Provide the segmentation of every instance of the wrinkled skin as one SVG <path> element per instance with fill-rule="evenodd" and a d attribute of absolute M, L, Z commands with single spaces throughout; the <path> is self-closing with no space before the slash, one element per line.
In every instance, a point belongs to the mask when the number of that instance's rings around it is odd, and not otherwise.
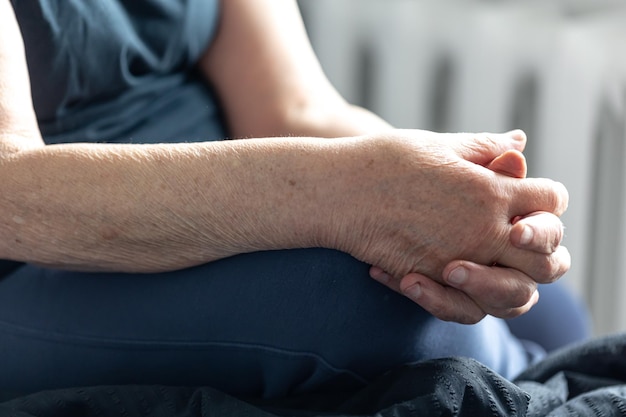
<path fill-rule="evenodd" d="M 364 185 L 345 190 L 345 201 L 351 202 L 352 218 L 338 224 L 339 234 L 351 238 L 346 242 L 340 242 L 338 246 L 359 258 L 378 266 L 372 269 L 372 276 L 392 288 L 405 294 L 435 315 L 445 320 L 473 323 L 488 314 L 504 317 L 512 317 L 524 313 L 537 301 L 536 284 L 551 282 L 559 278 L 569 267 L 569 255 L 564 247 L 559 246 L 562 236 L 562 226 L 558 218 L 566 208 L 568 199 L 567 191 L 561 184 L 545 179 L 523 179 L 526 173 L 525 162 L 518 149 L 503 149 L 512 145 L 498 135 L 443 135 L 420 131 L 399 131 L 389 135 L 387 148 L 375 158 L 365 159 L 365 169 L 358 171 L 358 177 L 350 178 L 352 170 L 346 170 L 347 183 Z M 458 283 L 450 281 L 450 272 L 460 265 L 465 265 L 471 279 Z M 541 231 L 523 245 L 521 238 L 525 226 Z"/>

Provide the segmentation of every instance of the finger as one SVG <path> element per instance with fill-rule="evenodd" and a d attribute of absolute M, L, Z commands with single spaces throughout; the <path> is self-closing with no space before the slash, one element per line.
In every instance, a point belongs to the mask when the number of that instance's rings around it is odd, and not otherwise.
<path fill-rule="evenodd" d="M 515 129 L 508 132 L 505 132 L 504 135 L 507 135 L 512 137 L 516 140 L 523 143 L 525 145 L 527 141 L 527 137 L 525 132 L 523 130 L 519 129 Z M 520 149 L 521 152 L 524 149 Z"/>
<path fill-rule="evenodd" d="M 498 318 L 507 319 L 511 319 L 522 315 L 526 313 L 538 302 L 539 298 L 539 292 L 537 289 L 533 294 L 531 298 L 526 305 L 520 307 L 507 309 L 501 309 L 491 310 L 487 312 L 488 314 Z"/>
<path fill-rule="evenodd" d="M 487 165 L 487 168 L 495 172 L 508 176 L 516 178 L 526 178 L 527 170 L 526 160 L 523 154 L 517 150 L 510 150 L 505 152 L 501 155 L 495 158 L 492 162 Z"/>
<path fill-rule="evenodd" d="M 445 321 L 451 321 L 466 324 L 475 324 L 484 318 L 486 314 L 469 296 L 454 288 L 441 285 L 427 277 L 416 273 L 411 273 L 402 278 L 400 282 L 400 292 L 407 297 L 419 305 L 435 317 Z"/>
<path fill-rule="evenodd" d="M 524 150 L 526 143 L 526 135 L 520 130 L 499 134 L 484 133 L 478 134 L 453 135 L 460 141 L 457 151 L 460 157 L 474 163 L 482 166 L 486 166 L 496 158 L 509 150 L 516 150 L 520 152 Z"/>
<path fill-rule="evenodd" d="M 557 250 L 562 241 L 564 230 L 563 224 L 560 219 L 551 213 L 543 212 L 538 212 L 525 217 L 519 218 L 512 227 L 510 234 L 511 243 L 517 248 L 524 249 L 546 254 L 550 254 Z"/>
<path fill-rule="evenodd" d="M 555 281 L 565 274 L 569 269 L 571 265 L 571 257 L 566 247 L 562 246 L 558 246 L 555 251 L 549 254 L 516 248 L 511 244 L 495 261 L 497 264 L 518 270 L 531 278 L 538 283 L 550 283 Z"/>
<path fill-rule="evenodd" d="M 536 178 L 516 179 L 511 178 L 506 181 L 507 192 L 510 199 L 509 217 L 524 216 L 536 212 L 549 212 L 554 214 L 559 217 L 566 211 L 569 200 L 569 195 L 567 190 L 562 183 L 548 179 L 542 178 Z M 501 176 L 498 181 L 503 184 Z"/>
<path fill-rule="evenodd" d="M 533 279 L 522 272 L 514 269 L 494 266 L 492 267 L 481 265 L 466 261 L 453 261 L 444 268 L 443 276 L 446 283 L 468 295 L 488 314 L 498 314 L 498 312 L 514 312 L 520 308 L 524 309 L 532 299 L 537 288 L 537 284 Z"/>
<path fill-rule="evenodd" d="M 371 266 L 369 272 L 370 277 L 382 284 L 388 287 L 397 292 L 400 292 L 399 281 L 386 272 L 381 268 L 377 266 Z"/>

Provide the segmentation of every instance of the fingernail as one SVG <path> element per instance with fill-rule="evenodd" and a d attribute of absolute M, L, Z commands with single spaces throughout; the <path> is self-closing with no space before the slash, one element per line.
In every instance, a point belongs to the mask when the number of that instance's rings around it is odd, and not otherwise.
<path fill-rule="evenodd" d="M 464 283 L 467 279 L 468 275 L 468 272 L 466 268 L 462 267 L 458 267 L 454 269 L 453 269 L 448 276 L 448 282 L 451 284 L 456 285 L 460 285 Z"/>
<path fill-rule="evenodd" d="M 520 239 L 520 244 L 523 245 L 528 245 L 532 241 L 534 234 L 532 227 L 525 225 L 522 232 Z"/>
<path fill-rule="evenodd" d="M 526 139 L 526 135 L 525 134 L 522 130 L 518 129 L 514 129 L 505 133 L 505 135 L 507 135 L 514 138 L 514 139 L 518 141 L 522 141 Z"/>
<path fill-rule="evenodd" d="M 408 287 L 404 290 L 405 295 L 409 298 L 415 300 L 419 299 L 422 293 L 421 286 L 419 283 L 415 283 L 415 284 Z"/>
<path fill-rule="evenodd" d="M 392 277 L 388 274 L 385 272 L 381 270 L 376 270 L 371 272 L 370 276 L 375 280 L 383 284 L 387 284 L 391 281 Z"/>

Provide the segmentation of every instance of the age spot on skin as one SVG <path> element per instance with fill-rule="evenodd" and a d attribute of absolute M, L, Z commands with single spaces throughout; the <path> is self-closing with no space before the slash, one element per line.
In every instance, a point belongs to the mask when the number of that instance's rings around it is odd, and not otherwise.
<path fill-rule="evenodd" d="M 111 227 L 112 228 L 106 228 L 102 229 L 101 233 L 101 237 L 105 240 L 112 240 L 118 237 L 119 236 L 119 232 L 115 229 Z"/>
<path fill-rule="evenodd" d="M 289 181 L 288 179 L 288 183 L 290 186 L 294 186 L 296 185 L 296 181 L 292 179 L 290 179 Z"/>

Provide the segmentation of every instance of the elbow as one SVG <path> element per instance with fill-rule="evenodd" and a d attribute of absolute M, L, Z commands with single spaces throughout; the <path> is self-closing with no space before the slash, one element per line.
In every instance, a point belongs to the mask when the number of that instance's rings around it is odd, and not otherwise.
<path fill-rule="evenodd" d="M 22 152 L 39 148 L 44 146 L 43 140 L 38 130 L 18 131 L 14 129 L 9 133 L 2 132 L 0 128 L 0 163 L 4 162 L 13 158 Z"/>

